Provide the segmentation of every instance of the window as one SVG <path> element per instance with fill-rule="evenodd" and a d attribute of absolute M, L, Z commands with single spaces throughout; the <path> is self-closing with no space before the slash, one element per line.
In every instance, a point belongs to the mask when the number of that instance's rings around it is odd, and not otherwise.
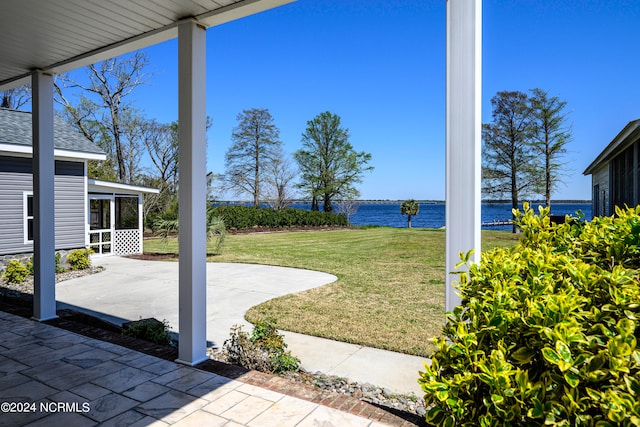
<path fill-rule="evenodd" d="M 138 213 L 138 197 L 125 197 L 117 196 L 115 199 L 115 208 L 116 218 L 115 229 L 117 230 L 138 229 L 139 216 Z"/>
<path fill-rule="evenodd" d="M 34 213 L 33 198 L 33 194 L 25 192 L 23 195 L 23 203 L 24 233 L 24 239 L 25 243 L 33 242 L 34 230 Z"/>
<path fill-rule="evenodd" d="M 111 229 L 110 216 L 110 199 L 90 199 L 90 229 L 92 230 Z"/>
<path fill-rule="evenodd" d="M 614 206 L 624 207 L 624 205 L 635 206 L 634 195 L 634 176 L 637 170 L 634 166 L 634 146 L 632 145 L 626 149 L 611 161 L 611 192 L 612 202 Z"/>

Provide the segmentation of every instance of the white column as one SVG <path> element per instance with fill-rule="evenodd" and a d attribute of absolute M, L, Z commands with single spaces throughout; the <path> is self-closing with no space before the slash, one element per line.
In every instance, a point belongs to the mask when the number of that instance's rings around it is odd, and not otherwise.
<path fill-rule="evenodd" d="M 179 258 L 179 355 L 178 362 L 190 365 L 194 365 L 206 359 L 206 153 L 206 99 L 205 94 L 206 66 L 206 31 L 195 22 L 189 21 L 179 24 L 178 47 L 179 79 Z"/>
<path fill-rule="evenodd" d="M 446 95 L 446 276 L 446 310 L 450 311 L 462 301 L 452 286 L 458 277 L 448 273 L 456 271 L 455 266 L 460 260 L 459 253 L 475 249 L 472 262 L 478 262 L 480 258 L 481 237 L 481 56 L 482 0 L 447 0 L 447 72 Z"/>
<path fill-rule="evenodd" d="M 34 311 L 33 316 L 35 320 L 43 321 L 56 317 L 55 284 L 55 218 L 54 179 L 55 175 L 54 142 L 53 77 L 35 70 L 32 74 L 32 97 L 33 160 L 34 228 L 34 290 L 33 303 Z"/>

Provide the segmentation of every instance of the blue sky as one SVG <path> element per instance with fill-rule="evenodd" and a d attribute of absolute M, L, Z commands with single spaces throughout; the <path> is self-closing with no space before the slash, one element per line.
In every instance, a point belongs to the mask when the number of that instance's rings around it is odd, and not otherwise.
<path fill-rule="evenodd" d="M 207 30 L 207 113 L 214 121 L 208 135 L 208 169 L 221 174 L 224 169 L 224 157 L 238 113 L 248 108 L 269 108 L 288 154 L 297 150 L 307 121 L 326 109 L 340 116 L 355 149 L 372 153 L 373 172 L 366 174 L 360 188 L 362 199 L 444 199 L 445 177 L 445 0 L 300 0 L 291 4 Z M 483 0 L 483 123 L 491 122 L 491 97 L 501 90 L 527 91 L 537 86 L 566 101 L 574 140 L 567 146 L 565 181 L 552 196 L 557 199 L 591 199 L 590 178 L 582 175 L 583 170 L 629 121 L 640 117 L 640 62 L 639 1 L 591 0 L 550 1 L 536 0 Z M 177 42 L 173 40 L 147 49 L 153 73 L 148 85 L 136 91 L 134 103 L 146 115 L 167 123 L 177 119 Z"/>

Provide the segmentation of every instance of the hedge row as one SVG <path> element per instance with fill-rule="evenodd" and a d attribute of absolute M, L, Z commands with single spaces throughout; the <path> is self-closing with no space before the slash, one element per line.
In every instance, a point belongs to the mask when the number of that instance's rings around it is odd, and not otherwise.
<path fill-rule="evenodd" d="M 210 213 L 220 218 L 222 218 L 227 229 L 232 229 L 239 230 L 257 227 L 272 228 L 307 227 L 338 226 L 340 227 L 350 225 L 345 215 L 289 208 L 278 210 L 267 208 L 258 208 L 230 205 L 228 206 L 218 206 L 210 207 Z"/>

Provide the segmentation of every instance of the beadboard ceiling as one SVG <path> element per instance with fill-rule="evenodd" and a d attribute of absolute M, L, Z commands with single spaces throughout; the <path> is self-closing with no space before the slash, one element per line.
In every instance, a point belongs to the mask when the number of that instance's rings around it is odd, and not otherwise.
<path fill-rule="evenodd" d="M 194 19 L 206 27 L 217 25 L 288 3 L 294 0 L 3 0 L 0 4 L 0 90 L 11 88 L 28 82 L 31 71 L 37 69 L 56 74 L 161 42 L 177 36 L 177 23 L 186 19 Z"/>

